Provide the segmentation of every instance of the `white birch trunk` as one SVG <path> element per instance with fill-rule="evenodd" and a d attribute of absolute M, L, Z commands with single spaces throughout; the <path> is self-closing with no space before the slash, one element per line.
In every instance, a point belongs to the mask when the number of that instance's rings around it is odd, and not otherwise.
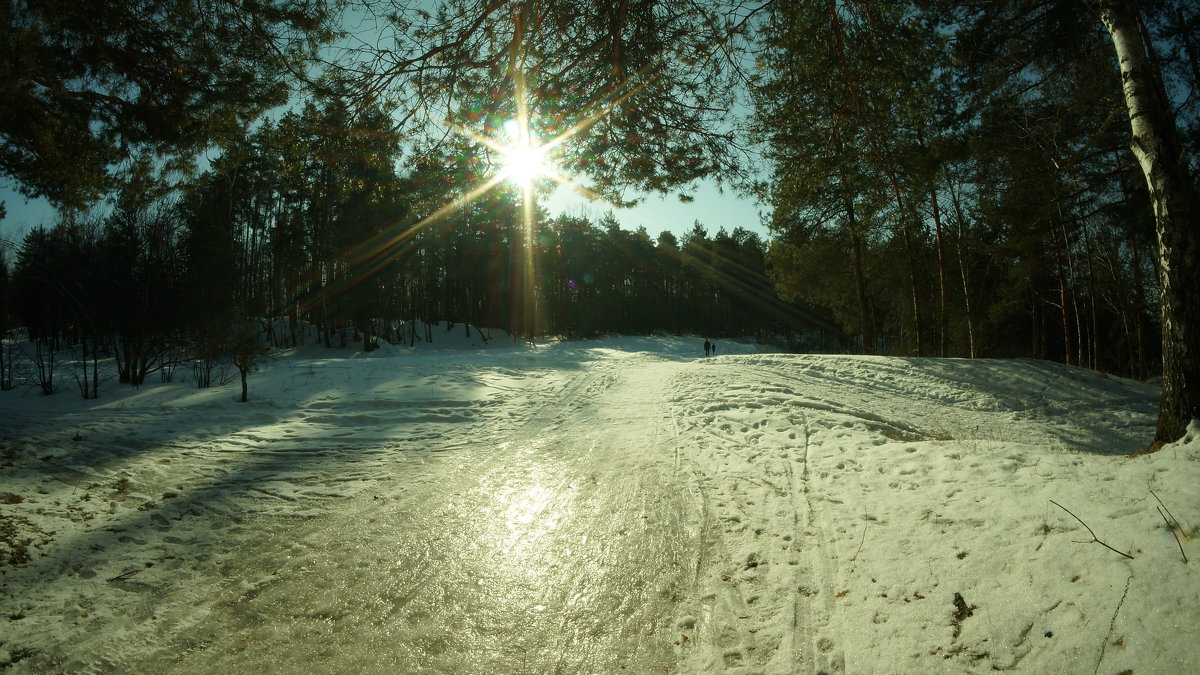
<path fill-rule="evenodd" d="M 1162 315 L 1164 392 L 1160 406 L 1156 443 L 1172 442 L 1183 436 L 1200 403 L 1200 301 L 1195 297 L 1200 286 L 1200 225 L 1197 221 L 1196 190 L 1189 177 L 1170 105 L 1163 99 L 1153 64 L 1149 60 L 1138 21 L 1138 7 L 1135 0 L 1105 0 L 1099 4 L 1100 18 L 1112 38 L 1120 68 L 1123 90 L 1132 130 L 1131 148 L 1146 178 L 1155 219 L 1159 245 L 1160 309 Z"/>

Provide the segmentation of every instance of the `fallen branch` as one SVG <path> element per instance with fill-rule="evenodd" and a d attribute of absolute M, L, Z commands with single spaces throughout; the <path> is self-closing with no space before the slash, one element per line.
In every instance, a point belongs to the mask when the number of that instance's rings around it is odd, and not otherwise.
<path fill-rule="evenodd" d="M 1095 534 L 1089 526 L 1077 516 L 1065 507 L 1051 499 L 1049 503 L 1052 503 L 1065 511 L 1083 525 L 1093 537 L 1092 542 L 1077 542 L 1080 543 L 1098 543 L 1112 551 L 1128 559 L 1133 559 L 1133 556 L 1118 550 L 1098 539 Z"/>

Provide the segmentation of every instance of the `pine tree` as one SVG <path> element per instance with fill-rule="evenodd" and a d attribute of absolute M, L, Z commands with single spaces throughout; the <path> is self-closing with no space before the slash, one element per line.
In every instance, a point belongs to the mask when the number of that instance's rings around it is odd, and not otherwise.
<path fill-rule="evenodd" d="M 16 179 L 26 196 L 44 196 L 53 204 L 71 211 L 86 208 L 115 186 L 114 179 L 128 173 L 167 177 L 173 172 L 188 172 L 203 149 L 236 137 L 265 111 L 287 101 L 290 81 L 302 74 L 321 46 L 334 38 L 332 5 L 322 0 L 261 0 L 251 3 L 215 3 L 202 0 L 112 0 L 99 3 L 11 0 L 0 6 L 0 63 L 0 171 Z"/>
<path fill-rule="evenodd" d="M 572 175 L 592 177 L 594 189 L 620 204 L 622 186 L 659 191 L 685 186 L 701 176 L 733 172 L 741 155 L 731 143 L 730 123 L 736 87 L 748 75 L 739 52 L 753 8 L 733 0 L 698 3 L 687 0 L 521 0 L 515 3 L 486 0 L 447 0 L 431 11 L 415 9 L 406 1 L 365 2 L 361 10 L 375 17 L 381 33 L 365 40 L 381 47 L 349 51 L 336 63 L 341 77 L 362 100 L 394 99 L 401 118 L 420 128 L 432 124 L 438 137 L 445 122 L 482 135 L 527 110 L 538 138 L 547 139 L 566 134 L 560 161 Z"/>

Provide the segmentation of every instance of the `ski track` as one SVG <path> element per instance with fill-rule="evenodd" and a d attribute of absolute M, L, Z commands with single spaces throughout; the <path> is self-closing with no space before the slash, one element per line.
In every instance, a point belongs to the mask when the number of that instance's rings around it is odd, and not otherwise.
<path fill-rule="evenodd" d="M 676 401 L 685 407 L 679 414 L 691 442 L 690 462 L 702 495 L 701 523 L 704 551 L 720 552 L 714 556 L 701 555 L 695 591 L 700 609 L 696 637 L 685 642 L 681 663 L 683 672 L 815 672 L 840 669 L 840 647 L 829 628 L 829 577 L 821 525 L 811 507 L 807 489 L 808 418 L 804 411 L 772 406 L 783 396 L 793 395 L 770 374 L 755 367 L 734 379 L 726 372 L 711 376 L 703 369 L 680 381 Z M 756 467 L 754 473 L 740 473 L 727 467 L 739 467 L 744 459 Z M 694 621 L 689 616 L 681 627 L 690 628 Z M 703 404 L 706 398 L 720 403 Z"/>

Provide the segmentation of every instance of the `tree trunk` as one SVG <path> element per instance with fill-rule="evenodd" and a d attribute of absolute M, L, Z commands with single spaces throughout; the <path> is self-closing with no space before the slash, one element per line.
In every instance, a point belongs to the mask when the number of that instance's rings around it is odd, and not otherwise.
<path fill-rule="evenodd" d="M 1054 228 L 1052 236 L 1054 241 L 1054 253 L 1059 299 L 1057 306 L 1061 311 L 1061 320 L 1063 340 L 1063 362 L 1068 365 L 1072 365 L 1071 352 L 1072 354 L 1070 323 L 1070 314 L 1067 295 L 1067 277 L 1068 271 L 1062 251 L 1066 244 L 1060 244 L 1058 236 L 1058 230 Z"/>
<path fill-rule="evenodd" d="M 1145 311 L 1144 303 L 1145 295 L 1145 279 L 1142 268 L 1141 248 L 1137 243 L 1131 232 L 1128 239 L 1129 249 L 1131 253 L 1132 281 L 1132 314 L 1134 318 L 1135 344 L 1135 361 L 1137 365 L 1136 376 L 1140 378 L 1145 378 L 1149 370 L 1146 357 L 1146 338 L 1143 332 Z"/>
<path fill-rule="evenodd" d="M 915 355 L 921 357 L 925 355 L 922 342 L 923 332 L 920 310 L 917 264 L 912 244 L 907 205 L 895 169 L 890 167 L 887 172 L 900 218 L 900 224 L 902 239 L 908 264 L 908 272 L 910 287 L 910 298 L 912 306 Z M 887 160 L 881 144 L 871 134 L 871 145 L 881 166 L 892 167 L 893 163 Z"/>
<path fill-rule="evenodd" d="M 82 371 L 82 377 L 77 376 L 79 383 L 82 398 L 86 400 L 92 398 L 90 387 L 89 372 L 89 354 L 87 341 L 87 337 L 85 336 L 80 339 L 81 355 L 80 364 Z"/>
<path fill-rule="evenodd" d="M 1129 366 L 1127 376 L 1137 379 L 1145 379 L 1149 373 L 1146 361 L 1144 327 L 1146 311 L 1144 300 L 1146 295 L 1142 261 L 1142 250 L 1133 228 L 1126 228 L 1124 242 L 1129 252 L 1130 285 L 1127 291 L 1122 291 L 1122 278 L 1117 269 L 1118 262 L 1114 260 L 1106 265 L 1109 269 L 1109 277 L 1118 291 L 1112 304 L 1122 316 Z M 1121 191 L 1123 201 L 1132 201 L 1130 186 L 1125 180 L 1117 179 L 1117 183 Z M 1120 154 L 1114 151 L 1114 166 L 1118 175 L 1124 163 Z"/>
<path fill-rule="evenodd" d="M 921 319 L 919 297 L 919 284 L 917 272 L 917 264 L 912 244 L 908 218 L 904 217 L 902 221 L 902 238 L 908 263 L 908 271 L 910 290 L 910 299 L 912 307 L 915 355 L 919 357 L 925 356 L 922 338 L 923 329 Z M 899 205 L 902 210 L 903 205 Z"/>
<path fill-rule="evenodd" d="M 849 231 L 852 247 L 852 267 L 855 283 L 855 288 L 859 310 L 860 326 L 860 337 L 862 341 L 862 352 L 868 354 L 875 353 L 875 339 L 871 319 L 869 315 L 867 298 L 862 259 L 862 244 L 853 202 L 850 196 L 845 196 L 845 204 Z"/>
<path fill-rule="evenodd" d="M 1088 343 L 1088 367 L 1094 370 L 1098 370 L 1100 366 L 1099 358 L 1100 340 L 1099 325 L 1097 313 L 1097 298 L 1099 291 L 1095 269 L 1095 257 L 1088 225 L 1084 222 L 1081 229 L 1086 259 L 1087 281 L 1089 289 L 1088 296 L 1088 307 L 1089 313 L 1088 330 L 1090 337 Z"/>
<path fill-rule="evenodd" d="M 98 393 L 99 379 L 98 368 L 98 364 L 100 353 L 98 340 L 93 339 L 92 360 L 92 398 L 97 399 L 99 398 Z"/>
<path fill-rule="evenodd" d="M 947 357 L 947 341 L 949 304 L 945 244 L 936 187 L 930 189 L 930 200 L 935 233 L 935 248 L 937 256 L 939 295 L 939 305 L 937 323 L 937 357 Z"/>
<path fill-rule="evenodd" d="M 1131 148 L 1146 178 L 1155 220 L 1159 249 L 1160 302 L 1163 346 L 1163 390 L 1155 439 L 1156 444 L 1172 442 L 1182 437 L 1190 420 L 1196 417 L 1200 399 L 1200 305 L 1193 296 L 1200 285 L 1200 211 L 1196 207 L 1196 188 L 1191 183 L 1172 112 L 1162 94 L 1139 29 L 1138 8 L 1133 0 L 1106 0 L 1099 5 L 1100 18 L 1112 38 L 1120 68 L 1123 90 L 1132 130 Z"/>
<path fill-rule="evenodd" d="M 943 173 L 947 180 L 947 184 L 954 210 L 957 235 L 956 244 L 960 277 L 962 284 L 967 329 L 968 347 L 968 357 L 973 359 L 977 357 L 974 330 L 974 317 L 971 302 L 971 283 L 964 248 L 966 241 L 966 224 L 965 215 L 958 194 L 951 180 L 948 168 L 943 167 Z"/>

